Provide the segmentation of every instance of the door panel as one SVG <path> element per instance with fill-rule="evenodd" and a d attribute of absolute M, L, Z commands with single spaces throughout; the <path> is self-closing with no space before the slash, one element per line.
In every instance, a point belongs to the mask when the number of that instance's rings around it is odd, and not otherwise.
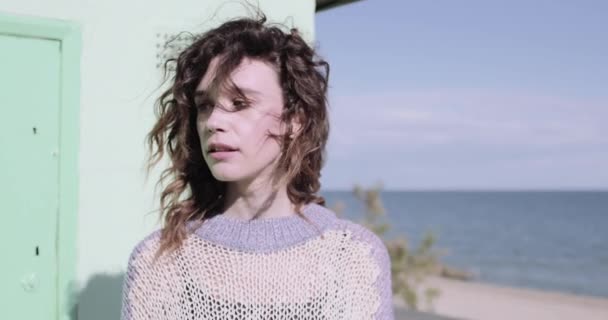
<path fill-rule="evenodd" d="M 0 275 L 0 319 L 55 319 L 57 312 L 57 254 L 59 133 L 60 87 L 60 41 L 0 34 L 0 215 L 0 253 L 3 259 Z"/>

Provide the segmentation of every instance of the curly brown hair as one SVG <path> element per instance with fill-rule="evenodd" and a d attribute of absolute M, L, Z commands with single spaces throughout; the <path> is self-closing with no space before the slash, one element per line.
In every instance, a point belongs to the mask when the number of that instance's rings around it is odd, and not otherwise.
<path fill-rule="evenodd" d="M 230 75 L 244 58 L 255 59 L 265 62 L 274 67 L 278 74 L 283 95 L 284 106 L 280 119 L 288 129 L 284 135 L 269 135 L 280 142 L 281 154 L 277 167 L 284 174 L 282 178 L 286 183 L 288 197 L 295 206 L 297 214 L 308 221 L 301 211 L 303 205 L 312 202 L 325 206 L 325 199 L 316 194 L 320 188 L 320 170 L 324 164 L 325 148 L 329 133 L 327 94 L 329 71 L 329 64 L 318 56 L 313 48 L 304 41 L 295 27 L 285 31 L 275 24 L 267 24 L 267 18 L 262 14 L 258 19 L 242 18 L 226 22 L 200 35 L 174 59 L 166 60 L 164 74 L 171 63 L 175 66 L 170 88 L 163 92 L 155 104 L 157 121 L 145 139 L 149 147 L 148 172 L 167 154 L 170 160 L 170 166 L 163 170 L 157 185 L 167 183 L 160 195 L 160 215 L 164 222 L 157 257 L 164 252 L 179 249 L 189 231 L 188 224 L 191 220 L 201 222 L 220 213 L 225 201 L 226 183 L 214 178 L 203 157 L 199 135 L 196 128 L 197 108 L 195 100 L 196 88 L 215 56 L 221 59 L 212 86 L 216 88 L 230 82 Z M 292 122 L 296 118 L 301 128 L 294 133 Z"/>

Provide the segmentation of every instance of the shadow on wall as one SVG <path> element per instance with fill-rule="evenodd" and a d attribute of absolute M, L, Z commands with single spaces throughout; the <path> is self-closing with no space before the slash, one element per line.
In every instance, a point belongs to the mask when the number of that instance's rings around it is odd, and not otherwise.
<path fill-rule="evenodd" d="M 93 320 L 120 319 L 120 314 L 122 302 L 122 290 L 124 277 L 124 273 L 114 275 L 102 274 L 92 276 L 84 288 L 78 293 L 70 311 L 70 320 L 76 320 L 80 319 Z"/>

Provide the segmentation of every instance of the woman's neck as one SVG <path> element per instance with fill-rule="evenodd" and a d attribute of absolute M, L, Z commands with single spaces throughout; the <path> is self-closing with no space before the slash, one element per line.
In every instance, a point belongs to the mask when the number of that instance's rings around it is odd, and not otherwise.
<path fill-rule="evenodd" d="M 243 220 L 248 220 L 262 218 L 276 218 L 296 215 L 295 206 L 288 197 L 286 185 L 282 184 L 274 188 L 269 184 L 259 184 L 256 186 L 250 183 L 247 187 L 240 186 L 236 183 L 229 183 L 228 185 L 223 213 L 226 217 Z"/>

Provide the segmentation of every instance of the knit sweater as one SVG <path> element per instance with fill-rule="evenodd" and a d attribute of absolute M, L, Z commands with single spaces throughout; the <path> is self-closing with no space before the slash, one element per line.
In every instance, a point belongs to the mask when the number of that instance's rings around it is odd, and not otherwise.
<path fill-rule="evenodd" d="M 180 249 L 152 263 L 153 257 L 159 246 L 160 230 L 156 230 L 136 245 L 129 258 L 123 289 L 121 318 L 125 320 L 162 319 L 266 319 L 270 320 L 295 319 L 301 320 L 340 319 L 393 319 L 390 261 L 387 249 L 379 237 L 363 226 L 348 220 L 337 217 L 333 211 L 318 204 L 310 203 L 303 207 L 303 213 L 315 226 L 296 215 L 248 220 L 233 218 L 220 214 L 207 219 L 203 224 L 193 228 Z"/>

